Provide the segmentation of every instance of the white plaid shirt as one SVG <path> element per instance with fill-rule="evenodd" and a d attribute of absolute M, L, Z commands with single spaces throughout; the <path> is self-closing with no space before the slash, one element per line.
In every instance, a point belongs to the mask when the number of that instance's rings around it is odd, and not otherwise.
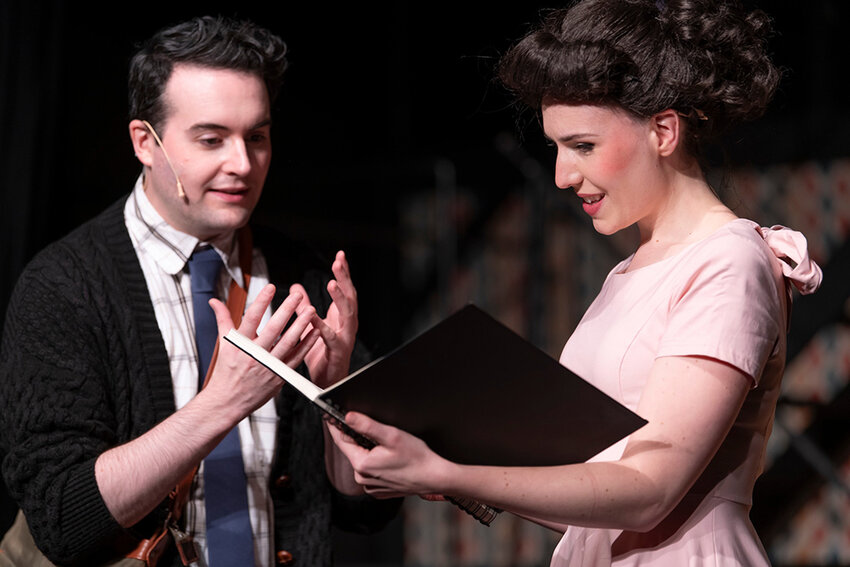
<path fill-rule="evenodd" d="M 140 176 L 124 209 L 125 222 L 142 268 L 170 363 L 176 407 L 181 408 L 196 395 L 198 388 L 198 356 L 195 342 L 191 288 L 187 261 L 200 242 L 197 238 L 174 229 L 157 212 L 145 194 Z M 270 567 L 274 564 L 273 533 L 273 510 L 268 488 L 271 465 L 273 460 L 278 418 L 273 399 L 241 422 L 238 426 L 248 485 L 248 500 L 251 524 L 254 537 L 255 563 L 256 567 Z M 207 553 L 203 477 L 199 473 L 193 486 L 185 516 L 187 531 L 193 535 L 204 557 Z M 220 276 L 218 297 L 224 300 L 232 278 L 242 285 L 243 281 L 234 234 L 230 233 L 210 243 L 222 257 L 225 268 Z M 251 303 L 268 281 L 268 270 L 264 257 L 256 248 L 253 253 L 252 268 L 247 304 Z M 271 314 L 268 310 L 261 325 L 265 323 Z"/>

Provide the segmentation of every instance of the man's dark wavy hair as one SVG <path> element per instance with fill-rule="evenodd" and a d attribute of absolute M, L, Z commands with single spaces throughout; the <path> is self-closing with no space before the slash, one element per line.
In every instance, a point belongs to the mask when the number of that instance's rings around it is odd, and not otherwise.
<path fill-rule="evenodd" d="M 263 79 L 268 91 L 270 102 L 274 101 L 280 89 L 283 74 L 287 65 L 286 56 L 287 46 L 279 37 L 249 21 L 240 21 L 221 17 L 203 16 L 161 30 L 144 43 L 131 60 L 128 81 L 130 119 L 145 119 L 158 129 L 166 117 L 167 110 L 163 96 L 166 85 L 176 64 L 187 64 L 218 69 L 228 69 L 256 74 Z"/>

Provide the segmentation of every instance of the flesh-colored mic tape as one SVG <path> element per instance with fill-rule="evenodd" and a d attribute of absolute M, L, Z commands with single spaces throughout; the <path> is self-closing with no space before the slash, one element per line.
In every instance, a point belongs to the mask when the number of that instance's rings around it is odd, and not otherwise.
<path fill-rule="evenodd" d="M 186 199 L 186 195 L 181 181 L 168 155 L 160 138 L 150 123 L 146 120 L 141 120 L 151 133 L 164 154 L 165 158 L 175 177 L 178 192 L 178 196 L 182 199 Z"/>

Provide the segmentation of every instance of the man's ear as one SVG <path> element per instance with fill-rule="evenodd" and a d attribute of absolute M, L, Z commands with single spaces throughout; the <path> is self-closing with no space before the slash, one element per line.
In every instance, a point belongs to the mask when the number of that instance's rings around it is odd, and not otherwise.
<path fill-rule="evenodd" d="M 129 132 L 135 154 L 138 160 L 145 166 L 151 167 L 153 163 L 153 159 L 152 154 L 155 148 L 156 142 L 148 129 L 142 120 L 136 119 L 130 121 L 129 126 Z"/>
<path fill-rule="evenodd" d="M 669 156 L 674 152 L 681 142 L 684 133 L 682 119 L 678 113 L 672 109 L 668 109 L 654 115 L 650 120 L 650 126 L 653 132 L 657 151 L 662 156 Z"/>

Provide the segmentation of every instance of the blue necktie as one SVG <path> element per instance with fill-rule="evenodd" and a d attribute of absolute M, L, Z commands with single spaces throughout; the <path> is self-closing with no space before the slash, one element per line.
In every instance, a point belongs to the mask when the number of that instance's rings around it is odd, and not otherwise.
<path fill-rule="evenodd" d="M 247 485 L 238 431 L 238 427 L 234 427 L 204 461 L 204 485 L 206 504 L 207 545 L 210 567 L 250 567 L 254 566 L 253 551 L 253 542 L 247 498 Z M 188 261 L 194 314 L 196 343 L 199 357 L 199 390 L 202 386 L 214 351 L 217 336 L 217 326 L 213 310 L 208 305 L 209 299 L 214 297 L 220 270 L 223 266 L 220 256 L 213 248 L 198 249 Z"/>

